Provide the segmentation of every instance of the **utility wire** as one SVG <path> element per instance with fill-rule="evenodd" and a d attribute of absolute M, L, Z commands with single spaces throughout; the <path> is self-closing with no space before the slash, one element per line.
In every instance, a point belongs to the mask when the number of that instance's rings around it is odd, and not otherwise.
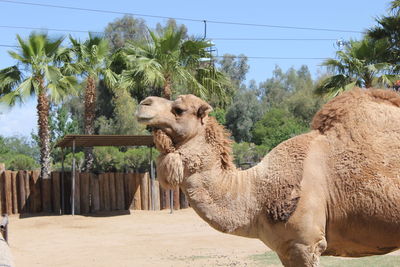
<path fill-rule="evenodd" d="M 37 30 L 53 31 L 64 32 L 70 32 L 85 33 L 89 33 L 87 32 L 99 34 L 104 34 L 104 32 L 89 31 L 81 30 L 63 29 L 52 28 L 36 27 L 18 26 L 12 26 L 4 25 L 0 25 L 0 28 L 18 29 Z"/>
<path fill-rule="evenodd" d="M 214 38 L 210 37 L 208 39 L 212 40 L 227 41 L 336 41 L 339 39 L 325 38 L 228 38 L 218 37 Z M 87 32 L 94 33 L 104 35 L 104 32 L 100 32 L 87 30 L 65 29 L 52 28 L 40 27 L 16 26 L 4 25 L 0 25 L 0 28 L 16 29 L 37 30 L 51 31 L 66 32 L 89 33 Z"/>
<path fill-rule="evenodd" d="M 217 38 L 219 37 L 215 38 L 210 37 L 209 39 L 213 40 L 224 41 L 337 41 L 338 39 L 318 38 Z"/>
<path fill-rule="evenodd" d="M 19 48 L 19 46 L 14 45 L 10 45 L 0 44 L 0 47 L 16 48 Z"/>
<path fill-rule="evenodd" d="M 209 23 L 231 25 L 246 26 L 259 27 L 276 28 L 285 29 L 302 30 L 323 31 L 336 32 L 359 33 L 364 33 L 361 31 L 350 30 L 334 29 L 326 28 L 304 27 L 289 26 L 279 25 L 263 24 L 247 23 L 228 21 L 207 20 L 187 18 L 175 17 L 152 15 L 135 13 L 115 11 L 106 10 L 98 9 L 85 8 L 47 4 L 36 3 L 20 1 L 8 0 L 0 0 L 0 2 L 16 4 L 25 5 L 47 7 L 63 9 L 76 10 L 92 12 L 113 14 L 126 15 L 130 15 L 142 17 L 146 17 L 168 19 L 172 19 L 185 21 L 200 22 L 204 23 L 205 22 Z"/>
<path fill-rule="evenodd" d="M 327 58 L 311 57 L 277 57 L 259 56 L 235 56 L 235 58 L 239 58 L 258 59 L 262 59 L 281 60 L 324 60 Z M 0 44 L 0 47 L 15 48 L 19 48 L 19 46 L 15 45 Z M 214 58 L 223 58 L 223 56 L 214 56 Z"/>

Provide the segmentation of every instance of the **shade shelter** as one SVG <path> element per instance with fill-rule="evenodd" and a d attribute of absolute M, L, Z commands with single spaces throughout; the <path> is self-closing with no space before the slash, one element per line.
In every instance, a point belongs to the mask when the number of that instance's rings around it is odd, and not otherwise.
<path fill-rule="evenodd" d="M 72 185 L 71 189 L 72 209 L 72 216 L 75 212 L 74 208 L 75 190 L 75 172 L 76 168 L 75 164 L 75 151 L 76 147 L 84 147 L 107 146 L 146 146 L 150 147 L 149 159 L 150 163 L 150 176 L 151 180 L 155 179 L 155 171 L 153 162 L 152 157 L 152 147 L 154 146 L 153 137 L 150 135 L 67 135 L 57 143 L 56 147 L 60 147 L 62 150 L 62 177 L 61 175 L 62 183 L 62 187 L 65 185 L 63 181 L 64 177 L 64 148 L 68 147 L 72 148 L 73 157 L 72 164 Z M 62 188 L 62 207 L 63 213 L 65 209 L 64 189 Z"/>

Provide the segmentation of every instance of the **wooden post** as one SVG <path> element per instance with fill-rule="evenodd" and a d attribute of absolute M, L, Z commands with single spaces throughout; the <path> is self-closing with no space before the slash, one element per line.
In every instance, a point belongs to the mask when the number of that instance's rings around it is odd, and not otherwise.
<path fill-rule="evenodd" d="M 153 179 L 153 194 L 154 198 L 153 200 L 154 210 L 160 210 L 160 188 L 158 180 Z"/>
<path fill-rule="evenodd" d="M 17 171 L 13 171 L 11 174 L 11 178 L 12 194 L 12 208 L 13 214 L 17 214 L 18 212 L 18 205 L 17 188 L 17 176 L 18 172 Z"/>
<path fill-rule="evenodd" d="M 130 207 L 131 196 L 133 191 L 134 190 L 130 187 L 130 183 L 129 178 L 130 173 L 125 173 L 124 175 L 123 173 L 124 189 L 124 201 L 125 199 L 124 205 L 124 209 L 129 209 Z"/>
<path fill-rule="evenodd" d="M 181 209 L 185 209 L 189 207 L 189 205 L 188 200 L 186 196 L 181 189 L 179 189 L 180 203 L 180 207 Z"/>
<path fill-rule="evenodd" d="M 180 187 L 176 186 L 173 191 L 174 200 L 173 203 L 173 209 L 175 210 L 179 210 L 180 208 L 180 203 L 179 188 Z"/>
<path fill-rule="evenodd" d="M 41 184 L 41 193 L 42 207 L 42 211 L 48 213 L 49 213 L 52 211 L 51 206 L 51 180 L 50 178 L 46 179 L 44 179 L 41 177 L 40 176 Z"/>
<path fill-rule="evenodd" d="M 18 209 L 19 213 L 22 213 L 26 211 L 26 205 L 25 186 L 25 177 L 27 174 L 27 172 L 25 171 L 18 171 L 17 178 L 18 197 Z"/>
<path fill-rule="evenodd" d="M 61 194 L 60 189 L 61 191 L 60 178 L 60 172 L 52 172 L 51 175 L 51 179 L 52 183 L 51 184 L 52 188 L 52 192 L 51 196 L 53 211 L 57 214 L 61 214 Z"/>
<path fill-rule="evenodd" d="M 90 210 L 92 212 L 98 212 L 100 209 L 100 189 L 99 180 L 98 176 L 92 173 L 90 175 L 90 187 L 91 201 L 92 199 Z"/>
<path fill-rule="evenodd" d="M 86 173 L 80 173 L 80 201 L 81 205 L 80 206 L 81 210 L 81 214 L 88 214 L 90 209 L 90 198 L 89 194 L 90 190 L 90 173 L 84 172 Z"/>
<path fill-rule="evenodd" d="M 139 177 L 140 177 L 140 182 L 141 200 L 141 209 L 144 210 L 148 210 L 149 208 L 148 203 L 149 205 L 148 196 L 149 198 L 148 183 L 149 183 L 148 178 L 148 173 L 141 173 Z"/>
<path fill-rule="evenodd" d="M 129 209 L 134 209 L 134 202 L 135 184 L 135 174 L 133 173 L 128 173 L 124 175 L 127 181 L 127 185 L 126 187 L 128 192 L 126 200 L 126 208 Z"/>
<path fill-rule="evenodd" d="M 26 212 L 30 212 L 32 208 L 34 202 L 31 198 L 31 189 L 30 191 L 31 185 L 31 180 L 32 172 L 30 171 L 25 171 L 24 180 L 25 180 L 24 185 L 25 183 L 25 210 Z"/>
<path fill-rule="evenodd" d="M 40 171 L 32 171 L 30 177 L 29 182 L 29 186 L 30 194 L 28 198 L 30 202 L 30 208 L 29 212 L 36 213 L 40 212 L 42 211 L 42 207 L 41 188 Z"/>
<path fill-rule="evenodd" d="M 4 213 L 3 205 L 4 188 L 2 184 L 2 178 L 1 178 L 3 174 L 3 173 L 5 170 L 5 165 L 4 163 L 0 163 L 0 215 Z"/>
<path fill-rule="evenodd" d="M 115 176 L 116 195 L 116 205 L 118 210 L 124 210 L 125 206 L 125 201 L 124 182 L 124 174 L 122 173 L 116 173 Z"/>
<path fill-rule="evenodd" d="M 115 179 L 115 173 L 109 173 L 109 184 L 110 200 L 111 210 L 116 210 L 117 208 L 116 196 Z"/>
<path fill-rule="evenodd" d="M 75 174 L 75 196 L 74 200 L 75 210 L 74 214 L 81 214 L 81 206 L 80 189 L 80 185 L 81 173 L 80 173 L 76 171 Z"/>
<path fill-rule="evenodd" d="M 134 209 L 136 210 L 140 210 L 142 209 L 141 198 L 141 178 L 139 173 L 135 173 L 135 179 L 134 195 Z"/>
<path fill-rule="evenodd" d="M 104 181 L 103 185 L 104 195 L 104 210 L 109 211 L 111 210 L 110 193 L 110 185 L 109 179 L 110 181 L 109 173 L 104 173 Z"/>
<path fill-rule="evenodd" d="M 1 185 L 3 188 L 4 192 L 4 196 L 3 201 L 4 201 L 3 208 L 3 213 L 5 213 L 11 215 L 13 210 L 12 207 L 12 182 L 11 171 L 4 171 L 2 174 L 2 181 Z"/>
<path fill-rule="evenodd" d="M 105 175 L 104 173 L 100 173 L 98 176 L 99 182 L 99 191 L 100 207 L 100 211 L 104 211 L 105 209 L 105 198 L 104 189 Z"/>

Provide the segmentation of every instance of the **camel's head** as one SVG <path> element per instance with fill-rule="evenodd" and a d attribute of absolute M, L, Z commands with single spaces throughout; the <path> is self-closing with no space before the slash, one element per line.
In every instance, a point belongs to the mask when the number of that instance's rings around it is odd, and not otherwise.
<path fill-rule="evenodd" d="M 212 108 L 208 103 L 193 95 L 180 95 L 174 102 L 160 97 L 148 97 L 140 103 L 137 113 L 138 121 L 146 125 L 161 130 L 169 136 L 175 144 L 181 144 L 186 142 L 198 134 L 204 131 L 205 125 L 208 115 Z"/>

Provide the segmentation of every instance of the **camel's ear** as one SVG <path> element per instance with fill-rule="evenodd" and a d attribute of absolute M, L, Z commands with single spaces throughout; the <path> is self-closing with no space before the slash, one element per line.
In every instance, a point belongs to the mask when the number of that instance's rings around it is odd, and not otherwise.
<path fill-rule="evenodd" d="M 199 108 L 197 112 L 197 116 L 202 120 L 203 123 L 203 118 L 204 118 L 213 110 L 211 106 L 209 104 L 205 103 L 203 104 L 199 107 Z"/>

